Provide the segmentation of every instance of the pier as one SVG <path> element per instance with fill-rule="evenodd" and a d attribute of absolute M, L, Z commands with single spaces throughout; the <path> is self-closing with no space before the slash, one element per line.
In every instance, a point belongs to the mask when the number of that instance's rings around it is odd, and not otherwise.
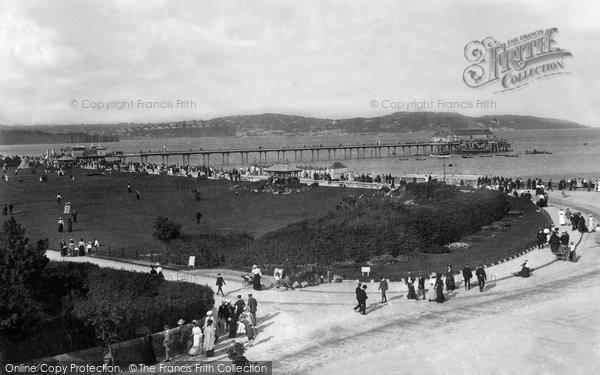
<path fill-rule="evenodd" d="M 461 153 L 460 142 L 411 142 L 409 143 L 385 144 L 326 145 L 275 147 L 240 148 L 234 149 L 204 149 L 143 151 L 119 154 L 119 158 L 124 161 L 128 158 L 139 158 L 142 163 L 147 163 L 149 157 L 162 157 L 162 164 L 169 164 L 169 158 L 181 157 L 183 165 L 190 165 L 190 156 L 195 155 L 201 156 L 203 165 L 209 165 L 211 158 L 220 158 L 223 165 L 229 165 L 230 155 L 240 155 L 242 164 L 250 162 L 250 155 L 258 156 L 258 162 L 268 162 L 268 156 L 276 156 L 277 162 L 286 162 L 286 156 L 293 156 L 293 162 L 308 160 L 314 161 L 325 160 L 341 160 L 357 158 L 375 158 L 401 156 L 418 156 L 436 154 Z"/>

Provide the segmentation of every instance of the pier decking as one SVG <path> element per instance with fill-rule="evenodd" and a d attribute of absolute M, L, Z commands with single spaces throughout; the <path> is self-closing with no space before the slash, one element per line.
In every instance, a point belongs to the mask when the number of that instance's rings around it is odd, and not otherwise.
<path fill-rule="evenodd" d="M 410 143 L 381 144 L 332 145 L 275 147 L 240 148 L 234 149 L 204 149 L 143 151 L 131 153 L 125 153 L 118 156 L 123 160 L 130 158 L 139 158 L 144 164 L 151 157 L 161 157 L 164 164 L 169 162 L 169 157 L 181 157 L 184 165 L 189 165 L 190 156 L 195 155 L 202 156 L 202 162 L 206 165 L 210 164 L 210 157 L 221 156 L 223 165 L 229 164 L 230 155 L 241 155 L 241 163 L 249 163 L 250 155 L 258 155 L 259 162 L 266 162 L 269 154 L 276 154 L 278 162 L 285 161 L 287 156 L 293 153 L 294 161 L 311 160 L 334 160 L 358 158 L 369 158 L 420 155 L 455 153 L 461 153 L 460 142 L 412 142 Z"/>

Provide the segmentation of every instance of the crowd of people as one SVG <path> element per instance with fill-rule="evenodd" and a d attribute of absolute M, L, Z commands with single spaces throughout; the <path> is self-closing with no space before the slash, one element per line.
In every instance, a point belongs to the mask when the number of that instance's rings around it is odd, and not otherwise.
<path fill-rule="evenodd" d="M 600 179 L 574 178 L 562 178 L 556 185 L 550 178 L 546 183 L 540 178 L 529 178 L 526 180 L 518 178 L 499 176 L 485 176 L 477 178 L 477 187 L 496 187 L 497 185 L 498 190 L 506 192 L 516 190 L 531 190 L 543 188 L 553 192 L 555 188 L 560 191 L 564 190 L 575 191 L 579 189 L 590 191 L 600 191 Z"/>
<path fill-rule="evenodd" d="M 445 273 L 438 273 L 434 272 L 429 275 L 429 282 L 422 273 L 415 277 L 410 271 L 404 279 L 404 283 L 407 288 L 406 300 L 427 300 L 431 302 L 444 303 L 447 299 L 444 289 L 448 294 L 457 289 L 453 266 L 449 264 Z M 468 264 L 462 270 L 462 275 L 465 289 L 470 291 L 471 285 L 471 281 L 474 275 L 477 280 L 480 292 L 484 292 L 487 279 L 487 275 L 483 265 L 479 265 L 476 269 L 474 273 Z M 354 308 L 354 311 L 367 316 L 367 285 L 359 281 L 355 291 L 357 304 Z M 381 276 L 378 289 L 381 294 L 381 299 L 379 303 L 388 303 L 386 292 L 389 290 L 389 283 L 385 276 Z M 431 285 L 426 290 L 426 284 Z M 426 297 L 429 293 L 429 298 Z M 417 287 L 415 290 L 415 283 Z"/>
<path fill-rule="evenodd" d="M 229 300 L 222 300 L 220 305 L 216 310 L 216 315 L 211 308 L 202 318 L 192 320 L 191 332 L 185 325 L 184 319 L 179 320 L 176 327 L 172 329 L 165 324 L 163 347 L 165 351 L 165 362 L 169 361 L 179 355 L 197 356 L 202 354 L 209 358 L 215 356 L 215 347 L 221 338 L 226 337 L 249 347 L 253 345 L 257 332 L 256 328 L 258 323 L 256 317 L 259 302 L 250 293 L 245 301 L 240 294 L 234 303 Z"/>

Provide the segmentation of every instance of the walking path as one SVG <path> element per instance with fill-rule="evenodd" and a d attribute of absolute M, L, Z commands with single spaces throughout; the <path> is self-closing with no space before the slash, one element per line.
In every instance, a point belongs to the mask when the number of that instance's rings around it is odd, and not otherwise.
<path fill-rule="evenodd" d="M 441 304 L 406 299 L 406 288 L 403 283 L 391 282 L 387 304 L 379 304 L 378 283 L 368 284 L 368 316 L 353 313 L 355 282 L 350 281 L 282 292 L 275 289 L 253 292 L 258 301 L 258 334 L 254 345 L 245 353 L 250 360 L 273 360 L 276 374 L 299 373 L 392 374 L 405 373 L 568 373 L 597 373 L 600 369 L 600 301 L 595 300 L 600 292 L 600 247 L 596 246 L 593 234 L 574 233 L 569 227 L 561 227 L 569 231 L 574 242 L 580 242 L 577 248 L 578 262 L 557 262 L 548 247 L 530 252 L 523 256 L 486 269 L 491 280 L 482 294 L 476 286 L 468 291 L 461 288 L 447 294 L 448 302 Z M 575 192 L 560 202 L 560 193 L 552 193 L 547 211 L 557 224 L 559 207 L 589 207 L 589 212 L 600 218 L 600 198 L 588 194 Z M 90 261 L 99 265 L 148 272 L 146 267 L 102 259 L 87 258 L 63 258 L 69 261 Z M 524 259 L 528 259 L 530 267 L 536 270 L 528 279 L 514 277 Z M 193 282 L 214 285 L 213 269 L 199 272 Z M 243 285 L 232 280 L 226 289 L 229 299 L 239 293 Z M 177 271 L 163 270 L 169 280 L 177 277 Z M 217 358 L 221 358 L 227 342 L 218 346 Z M 62 259 L 54 252 L 48 252 L 53 259 Z M 178 359 L 189 360 L 186 355 Z"/>

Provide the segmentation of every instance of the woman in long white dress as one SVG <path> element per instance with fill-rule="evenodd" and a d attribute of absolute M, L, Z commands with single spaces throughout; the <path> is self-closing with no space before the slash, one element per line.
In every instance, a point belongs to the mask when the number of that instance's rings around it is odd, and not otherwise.
<path fill-rule="evenodd" d="M 192 330 L 193 343 L 191 348 L 188 353 L 190 355 L 194 356 L 199 354 L 202 350 L 202 331 L 197 321 L 193 322 L 195 324 Z"/>
<path fill-rule="evenodd" d="M 566 225 L 566 219 L 565 214 L 562 208 L 559 211 L 559 224 L 562 226 Z"/>
<path fill-rule="evenodd" d="M 215 335 L 216 333 L 214 325 L 212 319 L 208 319 L 206 329 L 205 327 L 204 334 L 203 350 L 206 352 L 208 357 L 210 351 L 212 354 L 214 354 L 215 340 Z"/>

